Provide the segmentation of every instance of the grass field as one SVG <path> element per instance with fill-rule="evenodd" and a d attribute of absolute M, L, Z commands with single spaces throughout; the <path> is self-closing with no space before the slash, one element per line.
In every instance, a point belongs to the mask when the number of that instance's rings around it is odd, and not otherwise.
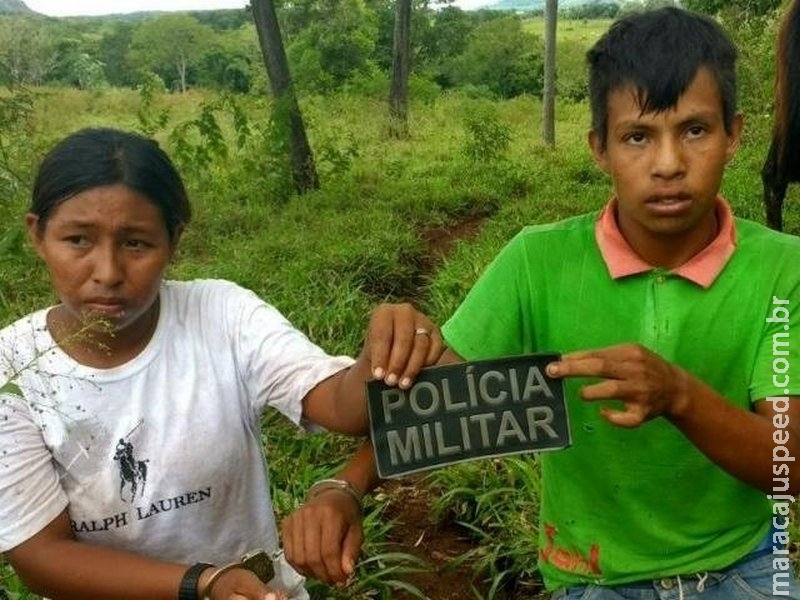
<path fill-rule="evenodd" d="M 577 42 L 588 48 L 607 30 L 612 21 L 611 19 L 593 19 L 591 20 L 559 18 L 557 24 L 557 38 L 559 42 L 564 41 Z M 539 36 L 544 37 L 544 17 L 528 17 L 524 19 L 524 29 Z"/>

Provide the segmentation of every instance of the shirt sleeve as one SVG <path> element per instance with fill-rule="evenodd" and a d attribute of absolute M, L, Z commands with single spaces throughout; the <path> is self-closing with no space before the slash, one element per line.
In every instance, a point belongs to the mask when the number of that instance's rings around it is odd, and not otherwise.
<path fill-rule="evenodd" d="M 450 319 L 441 328 L 447 344 L 453 351 L 466 360 L 477 360 L 502 356 L 508 356 L 533 351 L 531 313 L 530 284 L 526 275 L 529 271 L 523 231 L 512 239 L 489 264 Z"/>
<path fill-rule="evenodd" d="M 32 537 L 56 518 L 67 507 L 68 502 L 50 453 L 44 442 L 40 429 L 24 399 L 12 394 L 0 395 L 0 552 L 8 551 Z"/>
<path fill-rule="evenodd" d="M 237 295 L 235 312 L 240 316 L 233 332 L 245 382 L 250 392 L 254 410 L 261 412 L 267 405 L 275 408 L 296 424 L 306 425 L 302 420 L 302 402 L 307 393 L 319 383 L 356 362 L 351 357 L 329 355 L 289 322 L 277 309 L 260 299 L 255 293 L 242 289 Z"/>

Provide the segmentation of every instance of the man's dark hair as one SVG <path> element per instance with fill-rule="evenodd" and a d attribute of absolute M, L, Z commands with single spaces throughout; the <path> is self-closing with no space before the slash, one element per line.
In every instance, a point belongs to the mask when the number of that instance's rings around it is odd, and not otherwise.
<path fill-rule="evenodd" d="M 674 108 L 701 68 L 707 68 L 719 87 L 722 103 L 725 130 L 730 134 L 736 112 L 737 82 L 735 64 L 737 53 L 735 46 L 719 24 L 710 17 L 674 7 L 667 8 L 631 14 L 615 22 L 587 53 L 589 68 L 589 89 L 592 117 L 592 129 L 599 137 L 604 148 L 607 140 L 608 98 L 611 92 L 629 86 L 635 91 L 642 113 L 659 112 Z"/>

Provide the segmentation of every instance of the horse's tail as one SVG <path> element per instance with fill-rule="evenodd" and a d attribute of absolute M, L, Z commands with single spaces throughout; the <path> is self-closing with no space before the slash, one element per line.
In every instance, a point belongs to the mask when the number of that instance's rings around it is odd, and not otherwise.
<path fill-rule="evenodd" d="M 779 172 L 788 173 L 794 172 L 795 176 L 800 176 L 800 144 L 788 142 L 790 140 L 800 140 L 800 0 L 794 0 L 788 11 L 781 21 L 778 37 L 776 61 L 776 87 L 775 94 L 776 102 L 774 126 L 774 138 L 777 143 L 777 159 Z"/>

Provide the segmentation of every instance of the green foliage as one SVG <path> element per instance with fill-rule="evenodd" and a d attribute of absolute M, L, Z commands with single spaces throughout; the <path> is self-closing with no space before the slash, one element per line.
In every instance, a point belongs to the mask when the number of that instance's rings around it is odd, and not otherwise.
<path fill-rule="evenodd" d="M 509 124 L 505 123 L 494 105 L 487 101 L 481 101 L 473 104 L 467 108 L 464 118 L 464 125 L 467 132 L 467 138 L 464 149 L 464 154 L 475 161 L 490 161 L 500 159 L 507 150 L 512 140 L 512 130 Z"/>
<path fill-rule="evenodd" d="M 91 54 L 83 50 L 81 40 L 73 38 L 61 39 L 56 44 L 56 57 L 50 76 L 53 81 L 63 85 L 71 86 L 81 89 L 98 88 L 106 83 L 104 73 L 103 66 L 97 57 L 97 52 Z"/>
<path fill-rule="evenodd" d="M 592 2 L 566 7 L 560 14 L 566 18 L 571 20 L 592 19 L 612 19 L 616 17 L 620 10 L 620 5 L 615 2 Z"/>
<path fill-rule="evenodd" d="M 375 13 L 367 8 L 362 0 L 327 0 L 316 4 L 309 11 L 309 20 L 303 28 L 290 38 L 287 49 L 287 55 L 292 66 L 294 80 L 299 89 L 324 93 L 337 89 L 356 75 L 364 75 L 376 69 L 371 59 L 377 36 L 377 25 Z"/>
<path fill-rule="evenodd" d="M 0 81 L 97 89 L 106 85 L 132 87 L 146 85 L 154 74 L 172 91 L 181 91 L 198 86 L 242 94 L 268 94 L 265 71 L 253 22 L 247 10 L 230 10 L 148 15 L 135 18 L 112 17 L 62 20 L 20 16 L 0 18 Z M 462 88 L 479 97 L 511 97 L 524 93 L 540 94 L 542 86 L 541 18 L 521 18 L 500 10 L 465 11 L 450 5 L 441 7 L 421 0 L 415 3 L 412 19 L 411 44 L 411 76 L 444 88 Z M 395 4 L 386 0 L 305 0 L 277 4 L 294 83 L 300 92 L 329 94 L 344 89 L 372 89 L 376 94 L 391 69 Z M 559 40 L 571 39 L 584 47 L 607 22 L 601 19 L 565 22 L 560 26 Z M 573 99 L 580 95 L 580 79 L 572 72 L 561 76 L 560 91 Z M 427 84 L 420 91 L 429 102 L 435 88 Z M 570 56 L 559 59 L 577 64 Z M 523 34 L 533 32 L 539 37 L 535 39 Z"/>
<path fill-rule="evenodd" d="M 144 22 L 134 31 L 127 59 L 134 68 L 155 73 L 172 89 L 185 92 L 189 84 L 191 71 L 198 67 L 204 54 L 211 45 L 214 38 L 212 29 L 199 23 L 197 19 L 187 14 L 166 14 Z"/>
<path fill-rule="evenodd" d="M 430 63 L 432 70 L 437 73 L 439 78 L 443 76 L 442 69 L 445 62 L 462 54 L 466 49 L 470 34 L 475 26 L 468 13 L 456 7 L 446 6 L 436 13 L 434 18 L 426 22 L 427 26 L 422 31 L 419 57 Z"/>
<path fill-rule="evenodd" d="M 775 54 L 775 42 L 778 24 L 778 13 L 774 12 L 758 17 L 735 6 L 730 6 L 719 12 L 719 19 L 739 49 L 738 74 L 739 78 L 740 106 L 744 113 L 754 120 L 762 116 L 771 114 L 774 100 Z"/>
<path fill-rule="evenodd" d="M 0 600 L 35 600 L 38 598 L 30 593 L 19 580 L 10 565 L 4 560 L 0 553 Z"/>
<path fill-rule="evenodd" d="M 360 152 L 357 141 L 352 133 L 334 129 L 331 133 L 320 135 L 314 143 L 317 166 L 322 176 L 332 176 L 343 173 L 349 170 L 355 160 L 360 156 Z"/>
<path fill-rule="evenodd" d="M 205 49 L 199 65 L 195 70 L 195 77 L 198 85 L 239 94 L 247 93 L 262 87 L 266 76 L 263 60 L 261 55 L 254 24 L 250 22 L 246 22 L 236 29 L 227 29 L 217 33 L 214 38 L 214 43 Z"/>
<path fill-rule="evenodd" d="M 33 148 L 26 144 L 34 130 L 33 117 L 35 95 L 31 90 L 23 87 L 12 88 L 7 94 L 0 95 L 0 196 L 7 198 L 12 197 L 19 193 L 21 188 L 28 180 Z"/>
<path fill-rule="evenodd" d="M 746 14 L 749 16 L 759 16 L 766 15 L 778 9 L 781 5 L 783 0 L 683 0 L 682 3 L 687 9 L 705 13 L 711 15 L 715 15 L 724 10 L 731 10 L 741 14 Z"/>
<path fill-rule="evenodd" d="M 584 43 L 569 39 L 557 42 L 557 63 L 556 82 L 557 96 L 569 100 L 577 102 L 582 101 L 588 98 L 588 78 L 585 59 L 586 47 Z M 560 27 L 568 27 L 569 23 L 562 23 Z"/>
<path fill-rule="evenodd" d="M 131 22 L 122 21 L 113 24 L 111 30 L 101 37 L 97 51 L 97 56 L 103 67 L 105 77 L 110 85 L 115 86 L 133 87 L 136 82 L 134 75 L 136 70 L 128 63 L 127 53 L 133 37 L 134 26 Z"/>
<path fill-rule="evenodd" d="M 191 14 L 202 24 L 209 27 L 218 32 L 226 32 L 240 29 L 251 24 L 251 17 L 249 7 L 247 8 L 228 10 L 211 10 L 193 11 Z"/>
<path fill-rule="evenodd" d="M 509 98 L 524 93 L 541 94 L 543 83 L 543 43 L 541 39 L 524 31 L 521 19 L 514 15 L 488 21 L 477 26 L 470 34 L 464 52 L 456 57 L 447 61 L 444 70 L 447 81 L 452 85 L 466 85 L 485 86 L 499 98 Z"/>
<path fill-rule="evenodd" d="M 13 86 L 28 85 L 39 85 L 44 83 L 55 63 L 57 52 L 55 41 L 50 35 L 50 31 L 44 22 L 24 16 L 0 16 L 0 83 Z"/>
<path fill-rule="evenodd" d="M 38 97 L 36 92 L 26 88 L 14 88 L 0 95 L 0 199 L 0 220 L 5 224 L 0 231 L 0 322 L 4 322 L 17 313 L 20 303 L 29 295 L 39 295 L 34 282 L 42 280 L 31 276 L 26 270 L 30 259 L 24 248 L 25 236 L 22 217 L 26 206 L 28 187 L 32 177 L 32 168 L 44 143 L 35 122 L 35 107 Z"/>
<path fill-rule="evenodd" d="M 464 464 L 436 471 L 429 477 L 430 487 L 441 495 L 432 508 L 441 518 L 458 522 L 475 538 L 477 546 L 459 559 L 469 561 L 490 584 L 487 599 L 504 597 L 498 594 L 502 590 L 518 594 L 526 588 L 530 592 L 541 585 L 535 563 L 530 557 L 538 555 L 538 520 L 540 488 L 540 476 L 538 464 L 532 457 L 512 457 Z"/>
<path fill-rule="evenodd" d="M 173 151 L 173 156 L 182 172 L 201 179 L 210 174 L 210 167 L 214 161 L 226 159 L 229 154 L 224 132 L 217 118 L 217 113 L 229 109 L 232 120 L 234 138 L 238 148 L 244 147 L 250 135 L 249 119 L 231 96 L 224 96 L 219 99 L 202 103 L 197 117 L 185 121 L 177 125 L 172 131 L 169 138 Z"/>
<path fill-rule="evenodd" d="M 155 108 L 155 103 L 156 95 L 165 91 L 165 87 L 163 81 L 156 75 L 152 73 L 147 73 L 142 76 L 142 82 L 139 88 L 139 95 L 141 104 L 136 113 L 139 124 L 139 130 L 144 134 L 151 137 L 164 128 L 169 119 L 169 114 L 167 110 Z"/>

